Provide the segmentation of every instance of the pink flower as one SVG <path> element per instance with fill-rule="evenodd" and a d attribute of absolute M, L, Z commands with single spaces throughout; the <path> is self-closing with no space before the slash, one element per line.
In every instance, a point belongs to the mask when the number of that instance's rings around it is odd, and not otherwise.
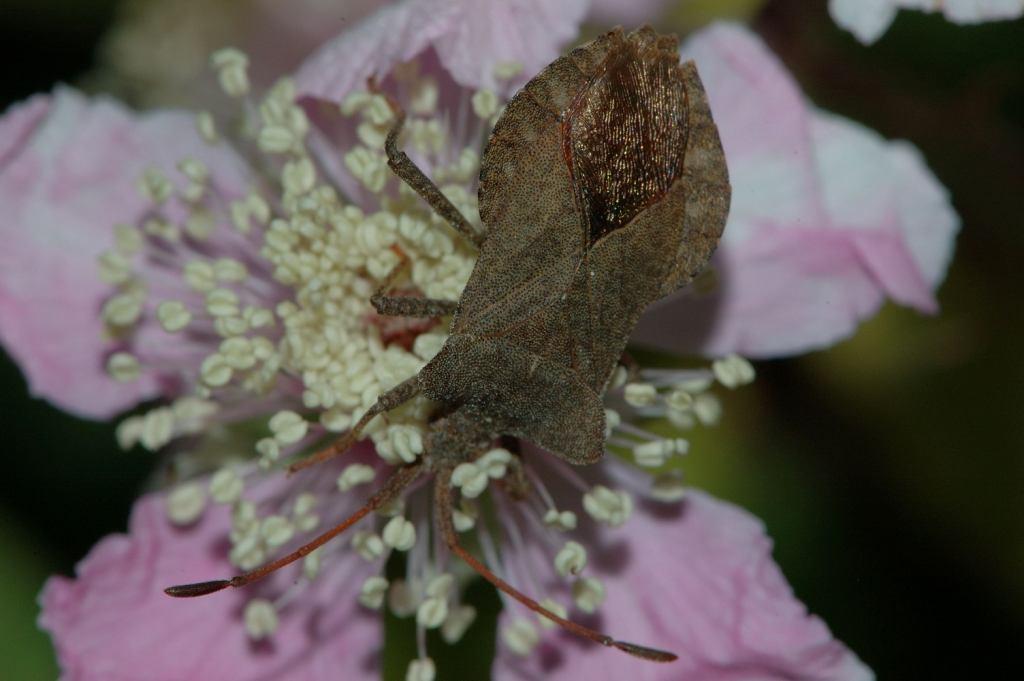
<path fill-rule="evenodd" d="M 662 15 L 670 3 L 668 0 L 591 0 L 588 19 L 600 24 L 611 26 L 615 25 L 634 26 L 655 21 Z"/>
<path fill-rule="evenodd" d="M 72 90 L 61 87 L 50 97 L 38 96 L 12 109 L 3 120 L 0 191 L 6 213 L 0 227 L 10 243 L 0 257 L 0 335 L 5 347 L 25 372 L 32 392 L 79 416 L 107 418 L 157 394 L 174 377 L 147 372 L 131 383 L 115 383 L 104 369 L 109 354 L 131 342 L 128 336 L 115 337 L 105 331 L 100 308 L 110 298 L 111 280 L 121 276 L 120 253 L 112 248 L 122 225 L 143 221 L 149 203 L 133 188 L 146 167 L 157 164 L 172 168 L 175 160 L 191 155 L 212 165 L 225 192 L 238 192 L 245 184 L 248 171 L 228 152 L 210 149 L 193 133 L 193 117 L 181 113 L 163 112 L 136 117 L 114 102 L 102 98 L 91 102 Z"/>
<path fill-rule="evenodd" d="M 66 678 L 370 678 L 375 672 L 373 622 L 362 610 L 383 608 L 417 620 L 419 652 L 409 678 L 434 678 L 422 633 L 434 627 L 453 642 L 473 623 L 474 611 L 459 600 L 466 580 L 433 549 L 429 488 L 420 485 L 305 559 L 248 588 L 182 603 L 157 592 L 163 587 L 246 571 L 286 554 L 350 513 L 373 482 L 422 454 L 430 405 L 415 401 L 369 431 L 370 446 L 286 479 L 279 464 L 336 438 L 388 388 L 419 370 L 445 340 L 443 328 L 428 325 L 396 327 L 373 313 L 367 298 L 405 255 L 412 263 L 407 287 L 430 297 L 456 299 L 472 268 L 474 253 L 386 170 L 381 145 L 394 116 L 383 97 L 361 90 L 371 75 L 410 110 L 404 145 L 469 219 L 477 221 L 474 187 L 481 139 L 501 105 L 499 94 L 553 56 L 574 31 L 582 10 L 575 4 L 409 1 L 380 10 L 324 47 L 292 80 L 279 81 L 260 101 L 251 96 L 245 54 L 225 49 L 212 57 L 222 89 L 241 101 L 234 119 L 164 113 L 136 118 L 115 104 L 62 90 L 10 112 L 0 124 L 0 195 L 12 208 L 2 224 L 14 255 L 0 272 L 0 333 L 37 393 L 81 414 L 102 416 L 159 393 L 171 402 L 120 423 L 120 444 L 156 450 L 176 441 L 175 473 L 186 481 L 138 503 L 129 536 L 106 539 L 81 563 L 76 580 L 57 578 L 44 591 L 41 624 L 53 633 Z M 682 430 L 715 423 L 721 408 L 711 389 L 715 382 L 731 388 L 754 379 L 749 363 L 731 354 L 704 371 L 642 370 L 627 384 L 621 375 L 608 393 L 609 446 L 622 454 L 577 470 L 531 449 L 520 458 L 528 498 L 515 501 L 503 484 L 514 455 L 501 447 L 489 451 L 455 477 L 462 498 L 454 519 L 459 532 L 475 534 L 483 562 L 549 608 L 681 654 L 674 666 L 644 664 L 615 651 L 547 634 L 507 596 L 495 673 L 499 678 L 574 677 L 713 678 L 848 680 L 872 678 L 870 672 L 795 600 L 769 556 L 770 545 L 755 519 L 683 486 L 678 472 L 652 474 L 688 452 L 687 439 L 658 437 L 633 424 L 641 417 L 665 417 Z M 803 114 L 777 64 L 741 29 L 716 28 L 693 42 L 710 92 L 764 83 L 765 104 L 781 115 L 753 119 L 766 134 L 726 138 L 730 162 L 789 153 L 774 140 L 799 138 Z M 828 282 L 825 266 L 792 272 L 783 249 L 774 272 L 801 288 L 808 273 Z M 881 265 L 906 264 L 902 244 L 865 240 Z M 381 575 L 384 560 L 406 551 L 406 576 L 389 584 Z M 924 289 L 887 271 L 886 285 L 913 303 Z M 483 494 L 500 512 L 493 528 L 474 501 Z M 765 314 L 732 326 L 769 328 L 778 322 Z M 749 220 L 749 231 L 784 229 L 784 222 Z M 817 327 L 789 343 L 825 342 Z M 725 354 L 741 348 L 722 341 L 713 351 Z M 808 141 L 797 160 L 812 157 Z M 817 321 L 809 312 L 795 326 Z M 833 256 L 844 263 L 846 243 Z"/>
<path fill-rule="evenodd" d="M 737 26 L 715 25 L 686 42 L 682 53 L 700 66 L 729 163 L 733 197 L 729 221 L 714 261 L 716 285 L 711 293 L 684 292 L 655 304 L 636 330 L 637 341 L 672 351 L 684 349 L 716 356 L 732 352 L 754 357 L 787 355 L 824 347 L 853 334 L 859 322 L 874 314 L 886 298 L 928 313 L 938 310 L 933 291 L 943 280 L 960 223 L 945 190 L 928 170 L 917 150 L 907 142 L 888 142 L 858 124 L 810 107 L 787 71 L 756 36 Z"/>
<path fill-rule="evenodd" d="M 338 551 L 330 559 L 334 563 L 319 579 L 291 585 L 284 575 L 276 575 L 272 584 L 260 585 L 257 593 L 229 593 L 218 599 L 183 601 L 168 598 L 162 591 L 168 584 L 205 578 L 225 570 L 226 530 L 241 510 L 220 506 L 210 509 L 192 524 L 181 528 L 168 522 L 165 494 L 149 494 L 138 501 L 132 513 L 128 535 L 112 535 L 98 543 L 77 568 L 77 579 L 52 578 L 42 592 L 40 625 L 53 633 L 64 679 L 79 681 L 168 681 L 184 679 L 379 679 L 377 659 L 381 642 L 379 617 L 358 603 L 361 585 L 376 569 L 353 553 Z M 276 495 L 287 494 L 289 483 L 280 476 L 249 492 L 253 504 L 271 503 Z M 332 513 L 345 516 L 359 504 L 355 498 L 336 495 Z M 266 608 L 271 593 L 278 605 Z M 334 484 L 325 475 L 321 487 Z M 357 459 L 369 461 L 368 451 Z M 260 636 L 273 629 L 273 636 Z"/>
<path fill-rule="evenodd" d="M 914 9 L 930 12 L 941 11 L 948 20 L 960 24 L 972 24 L 988 21 L 1013 19 L 1024 15 L 1024 0 L 829 0 L 829 10 L 837 24 L 850 31 L 863 43 L 868 44 L 875 42 L 884 34 L 901 8 Z"/>

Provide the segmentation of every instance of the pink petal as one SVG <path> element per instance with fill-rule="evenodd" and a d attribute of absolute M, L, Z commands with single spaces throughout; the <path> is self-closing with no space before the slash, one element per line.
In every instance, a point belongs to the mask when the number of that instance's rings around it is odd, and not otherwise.
<path fill-rule="evenodd" d="M 608 594 L 597 623 L 610 633 L 636 643 L 663 648 L 679 655 L 679 661 L 667 664 L 647 663 L 596 645 L 581 643 L 561 632 L 548 633 L 532 657 L 517 657 L 502 647 L 493 669 L 496 681 L 516 679 L 626 679 L 640 681 L 869 681 L 874 675 L 797 600 L 771 556 L 771 541 L 765 536 L 762 524 L 744 511 L 699 492 L 692 492 L 675 513 L 635 512 L 621 533 L 602 549 L 591 550 L 589 574 L 601 577 Z"/>
<path fill-rule="evenodd" d="M 997 20 L 1014 19 L 1024 15 L 1024 0 L 946 0 L 942 1 L 914 0 L 829 0 L 829 11 L 837 24 L 853 33 L 862 43 L 871 44 L 881 37 L 892 23 L 898 10 L 902 8 L 921 10 L 928 12 L 941 11 L 948 20 L 961 24 L 971 24 Z"/>
<path fill-rule="evenodd" d="M 945 190 L 929 172 L 918 151 L 906 142 L 887 142 L 868 129 L 841 118 L 809 109 L 793 80 L 759 39 L 740 27 L 719 25 L 697 34 L 684 48 L 684 55 L 697 60 L 721 132 L 733 186 L 733 202 L 728 223 L 714 263 L 719 287 L 709 296 L 684 291 L 653 306 L 639 324 L 634 338 L 640 343 L 670 351 L 694 351 L 716 356 L 734 352 L 756 357 L 787 355 L 829 345 L 853 333 L 859 322 L 874 314 L 886 297 L 925 312 L 937 310 L 933 292 L 945 275 L 959 223 Z"/>
<path fill-rule="evenodd" d="M 108 417 L 158 392 L 158 377 L 149 374 L 130 384 L 117 383 L 106 375 L 103 362 L 112 345 L 105 338 L 98 310 L 111 289 L 97 278 L 97 256 L 113 245 L 113 225 L 136 222 L 147 207 L 135 184 L 145 167 L 154 166 L 173 176 L 175 162 L 188 155 L 205 160 L 226 191 L 242 187 L 244 173 L 230 153 L 207 148 L 194 132 L 192 116 L 179 113 L 156 113 L 137 117 L 108 99 L 90 100 L 70 89 L 58 88 L 51 97 L 39 97 L 7 113 L 0 124 L 0 198 L 5 208 L 0 224 L 6 246 L 0 254 L 0 341 L 25 373 L 32 393 L 82 417 Z"/>
<path fill-rule="evenodd" d="M 865 44 L 873 43 L 884 34 L 895 18 L 897 11 L 896 3 L 892 0 L 829 0 L 828 8 L 834 20 L 837 24 L 853 33 L 858 40 Z"/>
<path fill-rule="evenodd" d="M 625 2 L 621 0 L 592 0 L 588 20 L 608 26 L 619 25 L 629 28 L 633 28 L 657 20 L 664 12 L 665 8 L 671 4 L 669 0 L 630 0 Z"/>
<path fill-rule="evenodd" d="M 151 494 L 138 501 L 132 513 L 129 535 L 112 535 L 102 540 L 78 566 L 76 578 L 51 577 L 41 595 L 40 626 L 52 634 L 65 681 L 181 681 L 187 679 L 277 680 L 308 681 L 378 679 L 377 660 L 381 640 L 379 616 L 356 604 L 361 584 L 376 568 L 351 555 L 325 558 L 325 571 L 279 613 L 279 627 L 270 639 L 255 644 L 247 636 L 241 616 L 247 600 L 262 593 L 264 583 L 194 599 L 171 599 L 161 591 L 169 585 L 221 577 L 236 571 L 226 561 L 230 509 L 223 506 L 207 509 L 201 521 L 185 530 L 173 527 L 165 517 L 163 494 Z M 280 589 L 300 580 L 292 575 L 274 582 Z"/>
<path fill-rule="evenodd" d="M 942 5 L 943 12 L 950 21 L 963 24 L 978 23 L 986 21 L 1014 19 L 1024 15 L 1024 0 L 946 0 Z M 904 5 L 911 5 L 904 0 Z"/>
<path fill-rule="evenodd" d="M 299 70 L 296 79 L 299 94 L 309 97 L 339 101 L 354 89 L 362 87 L 369 76 L 385 76 L 397 63 L 415 58 L 432 48 L 455 82 L 467 88 L 495 87 L 494 66 L 515 60 L 523 65 L 524 78 L 534 74 L 558 55 L 563 44 L 575 36 L 586 8 L 584 0 L 549 1 L 537 0 L 405 0 L 382 8 L 319 49 Z"/>

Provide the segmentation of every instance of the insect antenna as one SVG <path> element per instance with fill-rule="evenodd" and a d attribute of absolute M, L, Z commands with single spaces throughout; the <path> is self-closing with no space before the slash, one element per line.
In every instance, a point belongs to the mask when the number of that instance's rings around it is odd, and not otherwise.
<path fill-rule="evenodd" d="M 372 512 L 386 505 L 419 476 L 422 466 L 420 462 L 397 469 L 388 479 L 378 491 L 373 494 L 361 508 L 337 525 L 291 553 L 252 571 L 227 579 L 171 586 L 163 590 L 167 595 L 180 598 L 204 596 L 231 587 L 241 587 L 256 581 L 302 558 L 340 534 Z"/>
<path fill-rule="evenodd" d="M 451 480 L 451 468 L 438 471 L 435 482 L 435 504 L 442 535 L 450 550 L 464 561 L 479 574 L 501 591 L 510 596 L 534 612 L 548 619 L 571 633 L 608 647 L 612 647 L 639 658 L 656 662 L 672 662 L 678 658 L 673 653 L 618 640 L 599 632 L 559 616 L 524 594 L 495 574 L 460 544 L 452 517 Z"/>
<path fill-rule="evenodd" d="M 363 430 L 376 415 L 385 413 L 415 397 L 420 391 L 420 385 L 415 375 L 379 396 L 376 402 L 359 420 L 349 431 L 337 439 L 328 446 L 305 459 L 290 465 L 288 470 L 290 474 L 328 460 L 345 452 L 359 440 Z"/>
<path fill-rule="evenodd" d="M 347 432 L 336 439 L 329 445 L 300 461 L 291 464 L 288 469 L 288 473 L 291 474 L 326 461 L 345 452 L 357 442 L 362 434 L 362 430 L 376 414 L 369 412 Z"/>

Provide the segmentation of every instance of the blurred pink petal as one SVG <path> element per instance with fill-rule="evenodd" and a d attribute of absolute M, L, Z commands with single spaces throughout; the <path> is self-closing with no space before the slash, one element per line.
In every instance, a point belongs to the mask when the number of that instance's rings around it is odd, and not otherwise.
<path fill-rule="evenodd" d="M 620 652 L 577 640 L 559 631 L 545 634 L 540 649 L 528 657 L 520 657 L 500 646 L 493 673 L 496 681 L 554 679 L 627 679 L 639 681 L 870 681 L 874 674 L 832 636 L 823 621 L 808 614 L 771 558 L 771 543 L 758 520 L 738 508 L 694 490 L 677 508 L 637 509 L 623 532 L 602 534 L 604 546 L 590 548 L 591 572 L 605 584 L 607 596 L 596 622 L 601 629 L 632 642 L 663 648 L 679 655 L 679 661 L 666 664 L 643 663 Z"/>
<path fill-rule="evenodd" d="M 518 84 L 559 55 L 562 45 L 575 37 L 587 5 L 583 0 L 405 0 L 380 9 L 320 48 L 299 70 L 296 79 L 299 95 L 331 100 L 341 100 L 354 89 L 362 88 L 368 77 L 387 75 L 396 64 L 414 58 L 431 48 L 456 83 L 467 88 L 496 87 L 494 67 L 505 62 L 519 62 L 523 68 Z"/>
<path fill-rule="evenodd" d="M 868 44 L 875 42 L 882 36 L 894 20 L 898 10 L 902 8 L 934 12 L 941 11 L 948 20 L 962 25 L 988 21 L 1013 19 L 1024 15 L 1024 0 L 829 0 L 829 10 L 835 22 L 852 33 L 863 43 Z"/>
<path fill-rule="evenodd" d="M 588 20 L 604 25 L 622 25 L 628 28 L 633 28 L 657 20 L 669 4 L 679 4 L 672 3 L 668 0 L 592 0 Z"/>
<path fill-rule="evenodd" d="M 305 588 L 279 609 L 279 626 L 271 638 L 256 643 L 249 639 L 242 619 L 245 602 L 257 595 L 266 596 L 267 583 L 193 599 L 173 599 L 162 593 L 165 586 L 226 576 L 237 571 L 226 561 L 231 510 L 226 506 L 209 507 L 195 525 L 178 529 L 167 520 L 164 494 L 151 494 L 137 502 L 131 517 L 129 535 L 113 535 L 103 539 L 77 567 L 77 578 L 52 577 L 42 591 L 40 625 L 52 634 L 65 681 L 182 681 L 186 679 L 281 680 L 376 679 L 381 636 L 379 614 L 360 607 L 356 600 L 364 578 L 380 569 L 350 554 L 324 574 L 308 585 L 292 575 L 275 580 L 279 591 L 292 584 Z M 284 478 L 275 478 L 274 491 L 283 492 Z"/>
<path fill-rule="evenodd" d="M 8 112 L 0 123 L 0 198 L 5 208 L 0 224 L 7 246 L 0 255 L 0 341 L 25 373 L 32 393 L 82 417 L 108 417 L 158 392 L 158 379 L 151 374 L 129 384 L 115 382 L 104 371 L 104 360 L 114 346 L 105 336 L 98 310 L 112 289 L 98 278 L 97 256 L 112 246 L 116 223 L 133 223 L 140 219 L 148 204 L 135 186 L 144 169 L 153 166 L 171 173 L 177 160 L 189 155 L 205 160 L 220 178 L 237 187 L 242 174 L 227 153 L 215 154 L 198 139 L 190 114 L 165 112 L 136 117 L 114 101 L 100 98 L 92 101 L 68 88 L 59 88 L 49 97 L 40 96 Z"/>
<path fill-rule="evenodd" d="M 945 275 L 959 223 L 946 192 L 929 171 L 916 149 L 906 142 L 887 142 L 876 134 L 850 121 L 810 109 L 787 71 L 756 37 L 738 26 L 718 25 L 699 33 L 684 46 L 684 55 L 696 60 L 711 101 L 729 164 L 734 198 L 728 225 L 714 261 L 719 284 L 713 294 L 682 293 L 657 303 L 641 321 L 635 337 L 638 342 L 671 351 L 696 351 L 715 356 L 735 352 L 756 357 L 787 355 L 827 346 L 850 335 L 861 321 L 875 313 L 886 297 L 928 313 L 937 310 L 933 292 Z"/>

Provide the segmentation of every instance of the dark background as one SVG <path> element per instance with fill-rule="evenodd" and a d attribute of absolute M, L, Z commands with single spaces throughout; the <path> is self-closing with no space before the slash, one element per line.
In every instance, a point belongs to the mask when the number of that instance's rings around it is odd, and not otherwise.
<path fill-rule="evenodd" d="M 949 276 L 939 295 L 944 311 L 931 319 L 889 305 L 849 342 L 797 359 L 759 363 L 757 383 L 727 397 L 724 423 L 696 439 L 687 467 L 691 482 L 750 509 L 764 520 L 776 542 L 775 555 L 800 597 L 877 672 L 880 679 L 975 679 L 1024 677 L 1020 649 L 1024 625 L 1024 317 L 1024 21 L 958 28 L 937 17 L 905 11 L 882 41 L 867 49 L 832 24 L 821 0 L 744 1 L 720 3 L 698 2 L 668 11 L 658 26 L 684 31 L 707 18 L 707 9 L 747 14 L 816 104 L 862 122 L 889 138 L 907 138 L 920 147 L 938 178 L 949 188 L 964 223 Z M 34 626 L 36 595 L 47 573 L 70 573 L 75 563 L 103 534 L 124 529 L 128 509 L 155 461 L 148 455 L 116 449 L 112 425 L 82 422 L 28 397 L 20 371 L 0 355 L 4 464 L 0 480 L 0 651 L 6 679 L 43 679 L 57 676 L 50 643 Z M 94 68 L 97 43 L 118 15 L 115 3 L 104 0 L 6 0 L 0 8 L 0 108 L 61 81 L 77 82 Z"/>

